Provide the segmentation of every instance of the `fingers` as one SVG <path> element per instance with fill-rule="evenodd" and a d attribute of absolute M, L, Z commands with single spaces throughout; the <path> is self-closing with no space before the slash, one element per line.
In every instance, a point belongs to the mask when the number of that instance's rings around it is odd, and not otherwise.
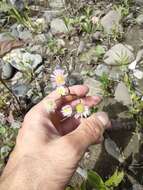
<path fill-rule="evenodd" d="M 80 119 L 76 119 L 73 117 L 71 118 L 70 118 L 66 120 L 62 123 L 61 129 L 59 129 L 61 134 L 64 135 L 70 132 L 71 132 L 77 128 L 80 123 Z M 83 102 L 85 106 L 86 104 L 89 108 L 95 106 L 100 103 L 101 99 L 99 96 L 88 96 L 84 98 L 83 97 L 82 102 Z M 80 100 L 76 100 L 72 102 L 71 103 L 72 107 L 74 107 L 79 101 Z"/>
<path fill-rule="evenodd" d="M 79 98 L 85 97 L 89 90 L 90 89 L 86 86 L 82 85 L 76 85 L 68 88 L 69 91 L 69 95 L 61 97 L 57 92 L 56 90 L 54 91 L 45 98 L 43 99 L 41 103 L 42 107 L 44 104 L 44 109 L 48 108 L 47 107 L 48 102 L 49 103 L 51 104 L 55 104 L 55 109 L 59 109 L 60 108 L 64 105 L 70 102 Z"/>
<path fill-rule="evenodd" d="M 88 118 L 83 120 L 77 129 L 70 133 L 64 136 L 63 139 L 69 143 L 71 147 L 72 146 L 75 147 L 76 150 L 80 153 L 84 153 L 89 145 L 94 144 L 100 143 L 101 139 L 102 139 L 103 135 L 105 129 L 108 128 L 109 122 L 110 124 L 109 119 L 106 113 L 102 112 L 98 112 L 100 113 L 94 114 Z"/>
<path fill-rule="evenodd" d="M 89 89 L 87 86 L 83 85 L 74 85 L 76 86 L 72 86 L 68 88 L 70 92 L 70 94 L 74 94 L 80 97 L 82 97 L 86 95 L 88 93 Z M 47 96 L 47 98 L 52 98 L 56 100 L 56 99 L 60 98 L 60 95 L 58 95 L 56 90 L 54 91 Z"/>

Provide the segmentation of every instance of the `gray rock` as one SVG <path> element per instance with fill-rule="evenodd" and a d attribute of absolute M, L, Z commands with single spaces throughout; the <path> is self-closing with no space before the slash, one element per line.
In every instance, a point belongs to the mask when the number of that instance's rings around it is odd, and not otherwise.
<path fill-rule="evenodd" d="M 109 137 L 105 139 L 104 144 L 106 150 L 108 154 L 115 158 L 117 160 L 121 163 L 125 162 L 124 161 L 124 159 L 122 155 L 121 156 L 121 152 L 119 148 L 115 142 L 110 138 Z"/>
<path fill-rule="evenodd" d="M 25 3 L 24 2 L 26 1 L 22 0 L 8 0 L 9 2 L 19 10 L 23 10 L 25 6 Z"/>
<path fill-rule="evenodd" d="M 117 100 L 117 102 L 122 102 L 123 104 L 124 105 L 129 106 L 127 105 L 131 105 L 132 102 L 131 99 L 128 89 L 124 83 L 122 82 L 120 82 L 117 86 L 117 88 L 116 88 L 114 96 L 115 96 L 115 100 Z"/>
<path fill-rule="evenodd" d="M 95 72 L 95 74 L 99 77 L 100 77 L 104 74 L 107 74 L 108 76 L 110 69 L 109 71 L 109 67 L 107 65 L 103 64 L 99 64 L 96 69 Z"/>
<path fill-rule="evenodd" d="M 123 152 L 126 159 L 127 158 L 132 154 L 134 155 L 135 154 L 139 153 L 140 149 L 139 151 L 140 147 L 140 143 L 139 134 L 135 133 L 134 133 L 130 141 L 125 148 Z"/>
<path fill-rule="evenodd" d="M 78 55 L 83 52 L 85 48 L 85 44 L 84 41 L 80 41 L 77 51 L 77 55 Z"/>
<path fill-rule="evenodd" d="M 103 27 L 105 32 L 111 34 L 114 28 L 115 30 L 115 28 L 118 29 L 120 31 L 122 31 L 122 26 L 120 25 L 121 15 L 119 14 L 120 13 L 114 10 L 111 11 L 101 19 L 101 24 Z"/>
<path fill-rule="evenodd" d="M 133 26 L 134 27 L 128 29 L 126 34 L 125 35 L 125 43 L 131 45 L 134 49 L 137 54 L 137 51 L 139 51 L 141 46 L 143 45 L 142 38 L 143 40 L 143 30 L 140 26 L 137 25 Z"/>
<path fill-rule="evenodd" d="M 136 19 L 136 21 L 139 25 L 143 25 L 143 14 L 139 15 Z"/>
<path fill-rule="evenodd" d="M 83 84 L 83 80 L 82 76 L 78 73 L 73 73 L 68 77 L 68 81 L 67 81 L 69 86 L 76 85 L 78 85 Z"/>
<path fill-rule="evenodd" d="M 48 41 L 48 36 L 45 34 L 39 34 L 34 37 L 34 42 L 40 44 L 47 43 Z"/>
<path fill-rule="evenodd" d="M 9 53 L 4 56 L 3 59 L 5 63 L 9 63 L 10 64 L 15 68 L 20 71 L 25 71 L 30 70 L 28 71 L 32 70 L 32 71 L 36 69 L 37 69 L 38 66 L 42 63 L 42 59 L 41 55 L 37 54 L 32 54 L 28 52 L 24 49 L 15 49 L 13 50 Z"/>
<path fill-rule="evenodd" d="M 11 85 L 14 85 L 18 83 L 18 82 L 21 83 L 24 81 L 23 73 L 19 72 L 17 72 L 11 80 Z"/>
<path fill-rule="evenodd" d="M 27 93 L 30 88 L 30 86 L 26 84 L 20 84 L 16 83 L 18 84 L 13 85 L 12 88 L 13 91 L 16 96 L 21 97 L 25 97 Z"/>
<path fill-rule="evenodd" d="M 0 42 L 8 40 L 12 40 L 14 38 L 9 34 L 11 33 L 5 32 L 1 33 L 0 34 Z"/>
<path fill-rule="evenodd" d="M 109 74 L 109 78 L 113 80 L 114 81 L 119 81 L 122 77 L 124 74 L 125 70 L 122 70 L 124 69 L 120 66 L 112 66 L 112 68 L 110 70 Z"/>
<path fill-rule="evenodd" d="M 134 0 L 134 1 L 137 5 L 142 6 L 143 5 L 143 1 L 141 0 Z"/>
<path fill-rule="evenodd" d="M 25 29 L 23 31 L 19 32 L 19 38 L 23 40 L 32 39 L 32 37 L 33 37 L 31 32 L 29 30 Z"/>
<path fill-rule="evenodd" d="M 63 8 L 65 5 L 65 0 L 49 0 L 49 4 L 51 8 L 58 9 Z"/>
<path fill-rule="evenodd" d="M 68 31 L 68 30 L 63 20 L 58 18 L 54 19 L 53 19 L 51 23 L 51 30 L 52 34 L 56 35 L 55 34 L 67 33 Z"/>
<path fill-rule="evenodd" d="M 109 51 L 107 51 L 104 57 L 104 62 L 108 65 L 122 65 L 131 63 L 135 58 L 133 53 L 130 49 L 132 48 L 129 49 L 129 46 L 121 44 L 116 44 L 116 45 L 112 47 Z"/>
<path fill-rule="evenodd" d="M 98 95 L 102 95 L 102 93 L 101 82 L 98 81 L 93 79 L 93 78 L 88 77 L 88 78 L 85 79 L 84 84 L 88 86 L 89 88 L 89 95 L 93 96 Z"/>
<path fill-rule="evenodd" d="M 143 186 L 139 184 L 134 184 L 132 188 L 132 190 L 142 190 L 143 188 Z"/>
<path fill-rule="evenodd" d="M 95 32 L 92 36 L 92 41 L 95 42 L 100 40 L 101 38 L 101 33 L 102 32 L 99 31 Z"/>
<path fill-rule="evenodd" d="M 53 19 L 59 16 L 61 16 L 62 12 L 63 11 L 57 10 L 47 10 L 45 11 L 44 12 L 43 17 L 45 18 L 47 22 L 51 22 L 52 20 Z"/>
<path fill-rule="evenodd" d="M 29 30 L 22 25 L 20 24 L 14 24 L 10 27 L 11 33 L 12 35 L 17 38 L 24 39 L 22 40 L 31 39 L 32 40 L 33 35 L 32 34 Z"/>
<path fill-rule="evenodd" d="M 40 44 L 38 45 L 32 45 L 30 48 L 31 53 L 36 54 L 38 54 L 43 55 L 46 51 L 46 47 Z"/>
<path fill-rule="evenodd" d="M 1 75 L 2 79 L 3 79 L 7 80 L 13 77 L 15 73 L 15 69 L 8 63 L 3 63 L 2 68 L 2 77 Z"/>

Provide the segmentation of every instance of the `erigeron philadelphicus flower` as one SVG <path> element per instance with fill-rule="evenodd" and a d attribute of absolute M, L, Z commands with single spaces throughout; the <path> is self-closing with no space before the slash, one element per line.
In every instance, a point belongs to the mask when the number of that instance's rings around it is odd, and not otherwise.
<path fill-rule="evenodd" d="M 59 86 L 61 87 L 57 87 L 56 90 L 57 94 L 61 95 L 62 96 L 68 95 L 67 94 L 67 89 L 63 86 Z"/>
<path fill-rule="evenodd" d="M 65 74 L 63 69 L 58 68 L 57 70 L 56 68 L 51 76 L 51 81 L 54 88 L 56 87 L 63 86 L 65 85 L 66 81 L 67 74 Z"/>
<path fill-rule="evenodd" d="M 62 113 L 64 117 L 71 117 L 73 113 L 73 110 L 71 106 L 69 105 L 65 105 L 67 106 L 62 107 L 61 112 Z"/>
<path fill-rule="evenodd" d="M 93 24 L 97 24 L 99 22 L 99 18 L 95 16 L 93 16 L 91 20 Z"/>
<path fill-rule="evenodd" d="M 45 104 L 46 111 L 49 113 L 51 112 L 55 112 L 56 108 L 56 102 L 53 100 L 48 100 L 44 102 Z"/>
<path fill-rule="evenodd" d="M 81 102 L 79 103 L 75 106 L 75 110 L 76 114 L 75 112 L 75 118 L 77 119 L 80 118 L 84 118 L 82 117 L 86 118 L 90 115 L 90 111 L 88 106 L 85 105 Z"/>

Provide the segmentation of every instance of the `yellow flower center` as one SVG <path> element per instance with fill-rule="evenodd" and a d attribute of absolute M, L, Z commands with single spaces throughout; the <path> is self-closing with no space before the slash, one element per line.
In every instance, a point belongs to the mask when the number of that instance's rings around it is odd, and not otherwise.
<path fill-rule="evenodd" d="M 65 81 L 64 76 L 62 75 L 58 75 L 56 78 L 56 83 L 59 84 L 59 85 L 64 83 Z"/>
<path fill-rule="evenodd" d="M 64 113 L 70 113 L 71 111 L 71 109 L 69 108 L 64 108 Z"/>
<path fill-rule="evenodd" d="M 85 108 L 83 104 L 81 103 L 80 103 L 76 105 L 76 112 L 79 113 L 83 113 L 85 110 Z"/>
<path fill-rule="evenodd" d="M 66 95 L 66 89 L 63 87 L 58 87 L 57 89 L 57 93 L 60 95 L 64 95 L 62 96 Z"/>

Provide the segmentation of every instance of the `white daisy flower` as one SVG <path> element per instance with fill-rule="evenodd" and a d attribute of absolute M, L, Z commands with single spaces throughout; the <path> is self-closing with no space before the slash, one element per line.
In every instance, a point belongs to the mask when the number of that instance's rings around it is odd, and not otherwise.
<path fill-rule="evenodd" d="M 88 106 L 86 106 L 81 102 L 79 103 L 75 106 L 75 113 L 76 111 L 75 117 L 76 119 L 80 118 L 84 118 L 82 117 L 86 118 L 90 115 L 90 111 Z"/>
<path fill-rule="evenodd" d="M 58 86 L 56 90 L 57 94 L 58 94 L 62 96 L 65 96 L 67 93 L 67 91 L 65 87 L 64 86 L 60 86 L 59 88 Z"/>
<path fill-rule="evenodd" d="M 49 100 L 45 101 L 45 106 L 46 110 L 48 113 L 53 112 L 55 112 L 56 108 L 56 102 L 53 100 Z"/>
<path fill-rule="evenodd" d="M 93 16 L 91 20 L 93 24 L 97 24 L 99 22 L 99 18 L 97 16 Z"/>
<path fill-rule="evenodd" d="M 67 106 L 62 107 L 61 112 L 62 113 L 64 117 L 71 117 L 73 113 L 73 110 L 71 106 L 69 105 L 65 105 Z"/>
<path fill-rule="evenodd" d="M 54 88 L 57 87 L 65 85 L 66 81 L 67 74 L 65 74 L 63 69 L 57 68 L 59 69 L 55 69 L 55 70 L 51 76 L 51 81 Z"/>

